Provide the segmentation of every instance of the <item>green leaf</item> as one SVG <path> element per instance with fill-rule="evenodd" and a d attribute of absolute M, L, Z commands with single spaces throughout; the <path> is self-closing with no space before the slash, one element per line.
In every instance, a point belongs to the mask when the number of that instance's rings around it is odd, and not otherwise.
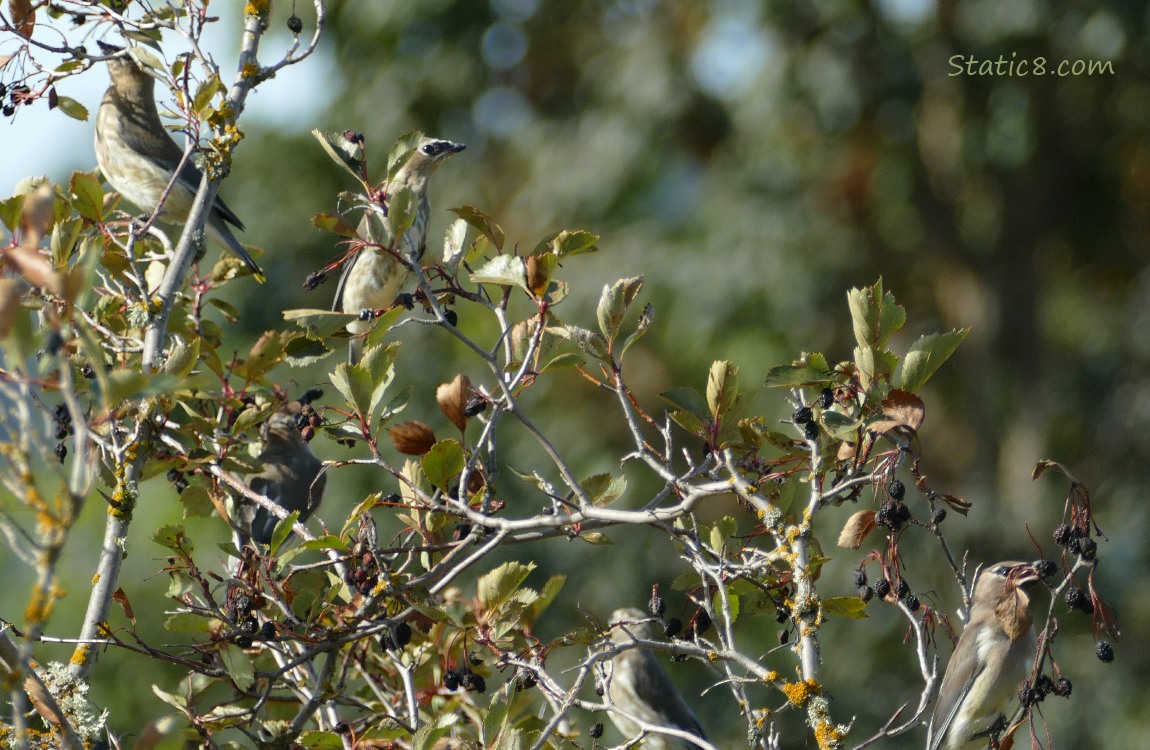
<path fill-rule="evenodd" d="M 435 443 L 420 459 L 423 470 L 429 481 L 435 486 L 444 492 L 449 492 L 449 482 L 463 471 L 465 464 L 465 458 L 463 449 L 459 442 L 452 437 Z"/>
<path fill-rule="evenodd" d="M 653 316 L 653 306 L 649 303 L 644 306 L 638 321 L 636 329 L 625 339 L 619 354 L 620 361 L 631 346 L 644 336 L 652 322 Z"/>
<path fill-rule="evenodd" d="M 464 243 L 466 239 L 467 224 L 465 220 L 457 217 L 449 226 L 445 234 L 443 256 L 443 262 L 446 267 L 452 269 L 459 263 L 463 256 Z"/>
<path fill-rule="evenodd" d="M 293 309 L 283 311 L 284 320 L 294 323 L 305 330 L 308 337 L 317 340 L 325 339 L 344 329 L 348 323 L 358 320 L 358 315 L 319 309 Z"/>
<path fill-rule="evenodd" d="M 385 345 L 376 345 L 365 348 L 362 358 L 358 364 L 367 374 L 372 386 L 371 396 L 368 407 L 368 414 L 373 415 L 384 396 L 394 377 L 394 363 L 399 347 L 398 341 Z"/>
<path fill-rule="evenodd" d="M 307 750 L 343 750 L 344 746 L 342 736 L 332 732 L 311 731 L 305 732 L 299 736 L 298 743 Z"/>
<path fill-rule="evenodd" d="M 763 383 L 768 387 L 785 387 L 789 388 L 807 386 L 819 386 L 833 381 L 833 375 L 826 367 L 820 368 L 810 363 L 802 364 L 797 364 L 775 366 L 769 369 Z"/>
<path fill-rule="evenodd" d="M 819 419 L 826 431 L 839 440 L 852 440 L 857 437 L 857 433 L 862 424 L 860 420 L 849 417 L 837 411 L 826 410 L 821 412 Z"/>
<path fill-rule="evenodd" d="M 594 243 L 598 241 L 599 236 L 585 230 L 563 230 L 544 238 L 535 248 L 534 254 L 546 251 L 554 254 L 560 259 L 581 253 L 594 252 L 598 250 Z"/>
<path fill-rule="evenodd" d="M 580 481 L 580 485 L 593 504 L 600 506 L 608 506 L 625 493 L 627 482 L 625 477 L 614 477 L 607 472 L 590 476 Z"/>
<path fill-rule="evenodd" d="M 525 265 L 521 257 L 510 255 L 497 255 L 471 274 L 471 281 L 478 284 L 494 284 L 502 286 L 515 286 L 529 292 Z"/>
<path fill-rule="evenodd" d="M 822 610 L 826 615 L 851 619 L 863 619 L 868 617 L 865 611 L 866 603 L 860 597 L 829 597 L 821 601 Z"/>
<path fill-rule="evenodd" d="M 207 518 L 213 514 L 215 507 L 211 500 L 208 492 L 203 487 L 192 485 L 184 489 L 179 496 L 180 502 L 183 507 L 183 518 Z"/>
<path fill-rule="evenodd" d="M 164 628 L 171 632 L 200 633 L 209 633 L 213 628 L 213 623 L 219 624 L 217 620 L 188 612 L 171 614 L 164 622 Z"/>
<path fill-rule="evenodd" d="M 486 237 L 501 252 L 505 241 L 504 232 L 498 224 L 488 215 L 473 205 L 463 205 L 465 206 L 449 209 Z"/>
<path fill-rule="evenodd" d="M 154 542 L 162 546 L 177 552 L 184 553 L 191 553 L 194 549 L 192 543 L 187 537 L 183 527 L 174 525 L 165 525 L 156 530 L 150 538 Z"/>
<path fill-rule="evenodd" d="M 597 317 L 600 330 L 608 341 L 613 341 L 618 332 L 628 308 L 642 287 L 643 281 L 642 275 L 630 278 L 618 280 L 612 284 L 604 286 L 597 309 Z"/>
<path fill-rule="evenodd" d="M 732 541 L 737 532 L 737 524 L 734 517 L 726 516 L 716 521 L 710 532 L 710 543 L 713 550 L 720 551 L 731 548 Z M 736 544 L 738 540 L 734 540 Z"/>
<path fill-rule="evenodd" d="M 869 346 L 876 348 L 882 348 L 893 333 L 901 328 L 905 322 L 905 309 L 897 305 L 892 294 L 883 291 L 883 287 L 881 277 L 872 287 L 854 288 L 848 292 L 848 305 L 851 312 L 853 328 L 856 340 L 860 347 Z"/>
<path fill-rule="evenodd" d="M 330 157 L 362 183 L 362 174 L 364 167 L 362 147 L 348 139 L 342 132 L 323 132 L 315 128 L 312 133 Z"/>
<path fill-rule="evenodd" d="M 716 422 L 732 408 L 738 397 L 738 368 L 730 362 L 721 360 L 713 363 L 709 373 L 707 387 L 707 404 L 712 417 Z"/>
<path fill-rule="evenodd" d="M 703 418 L 684 410 L 673 410 L 667 415 L 677 424 L 690 434 L 700 437 L 705 437 L 706 425 Z"/>
<path fill-rule="evenodd" d="M 969 327 L 944 333 L 934 334 L 920 337 L 911 347 L 904 358 L 901 370 L 895 380 L 896 387 L 913 393 L 923 386 L 937 370 L 953 353 L 969 332 Z"/>
<path fill-rule="evenodd" d="M 340 362 L 329 377 L 333 385 L 347 401 L 359 418 L 365 422 L 370 423 L 371 415 L 371 407 L 375 386 L 369 373 L 362 365 L 352 365 L 346 362 Z"/>
<path fill-rule="evenodd" d="M 236 370 L 254 381 L 259 379 L 285 360 L 287 345 L 292 339 L 301 335 L 297 332 L 277 331 L 266 331 L 254 343 L 247 357 Z"/>
<path fill-rule="evenodd" d="M 424 724 L 414 733 L 412 741 L 412 750 L 430 750 L 437 740 L 446 735 L 450 728 L 459 721 L 458 715 L 452 712 L 443 712 L 434 721 Z"/>
<path fill-rule="evenodd" d="M 680 409 L 696 416 L 701 419 L 706 417 L 708 413 L 707 403 L 695 389 L 690 387 L 675 387 L 661 393 L 661 397 Z"/>
<path fill-rule="evenodd" d="M 101 184 L 94 172 L 83 172 L 77 171 L 72 174 L 70 181 L 70 191 L 73 197 L 72 205 L 82 217 L 94 222 L 100 222 L 103 218 L 103 209 L 104 192 Z"/>
<path fill-rule="evenodd" d="M 485 574 L 479 580 L 477 586 L 477 593 L 481 606 L 488 611 L 495 609 L 508 600 L 536 567 L 534 563 L 525 564 L 513 561 L 504 564 Z"/>
<path fill-rule="evenodd" d="M 247 691 L 255 682 L 253 665 L 251 660 L 243 650 L 234 644 L 230 643 L 221 643 L 219 650 L 219 654 L 227 672 L 240 691 Z"/>
<path fill-rule="evenodd" d="M 601 334 L 576 326 L 547 327 L 546 332 L 573 342 L 585 353 L 604 363 L 611 362 L 606 340 Z"/>
<path fill-rule="evenodd" d="M 325 231 L 332 232 L 340 236 L 350 238 L 354 238 L 358 236 L 357 228 L 353 225 L 341 214 L 319 213 L 312 217 L 311 222 L 315 228 Z"/>
<path fill-rule="evenodd" d="M 586 361 L 582 356 L 573 352 L 565 352 L 556 356 L 546 363 L 539 371 L 540 373 L 563 368 L 581 365 Z"/>
<path fill-rule="evenodd" d="M 221 94 L 225 93 L 225 89 L 217 76 L 213 75 L 201 83 L 196 92 L 193 99 L 193 109 L 202 119 L 208 114 L 208 110 L 211 103 L 216 94 Z"/>
<path fill-rule="evenodd" d="M 299 519 L 300 511 L 293 511 L 285 518 L 277 520 L 270 542 L 270 553 L 273 555 L 277 554 L 279 550 L 292 532 L 292 528 Z"/>
<path fill-rule="evenodd" d="M 408 160 L 424 136 L 421 131 L 413 130 L 405 133 L 396 140 L 388 154 L 387 169 L 387 177 L 389 181 L 395 177 L 399 170 Z"/>
<path fill-rule="evenodd" d="M 410 186 L 404 185 L 387 197 L 387 215 L 392 231 L 392 236 L 398 238 L 408 231 L 414 223 L 418 208 L 418 202 Z"/>

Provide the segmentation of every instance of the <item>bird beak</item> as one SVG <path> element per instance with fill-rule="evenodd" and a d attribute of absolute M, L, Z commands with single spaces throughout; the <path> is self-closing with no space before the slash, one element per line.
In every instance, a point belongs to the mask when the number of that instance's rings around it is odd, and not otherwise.
<path fill-rule="evenodd" d="M 97 45 L 104 55 L 113 56 L 124 51 L 123 47 L 107 43 L 101 40 L 97 40 Z"/>
<path fill-rule="evenodd" d="M 466 144 L 458 143 L 453 143 L 450 149 L 449 148 L 449 153 L 453 154 L 461 152 L 467 148 Z"/>

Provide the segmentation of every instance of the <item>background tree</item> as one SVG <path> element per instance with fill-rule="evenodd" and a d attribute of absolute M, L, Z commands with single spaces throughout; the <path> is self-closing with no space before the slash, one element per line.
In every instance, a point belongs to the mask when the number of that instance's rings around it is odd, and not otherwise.
<path fill-rule="evenodd" d="M 701 387 L 712 359 L 731 359 L 747 382 L 803 350 L 822 350 L 848 360 L 855 344 L 841 306 L 843 290 L 882 278 L 912 312 L 912 337 L 895 332 L 890 348 L 904 353 L 919 332 L 971 326 L 965 345 L 923 394 L 932 411 L 919 449 L 932 487 L 975 502 L 955 542 L 979 561 L 1026 553 L 1025 521 L 1043 544 L 1064 510 L 1050 480 L 1028 481 L 1034 459 L 1055 454 L 1093 484 L 1114 518 L 1137 518 L 1146 446 L 1141 391 L 1145 224 L 1138 209 L 1144 170 L 1145 19 L 1119 4 L 1058 8 L 1042 18 L 1022 4 L 996 4 L 996 15 L 969 5 L 896 3 L 816 11 L 762 10 L 757 4 L 495 3 L 490 7 L 460 2 L 405 8 L 333 7 L 326 50 L 338 103 L 321 121 L 245 139 L 226 187 L 230 202 L 251 227 L 245 236 L 291 262 L 265 263 L 277 289 L 293 288 L 337 253 L 326 235 L 308 234 L 303 221 L 318 211 L 335 211 L 335 194 L 354 183 L 322 156 L 308 129 L 362 130 L 375 167 L 396 134 L 418 127 L 470 144 L 435 200 L 440 207 L 478 204 L 527 248 L 560 226 L 584 226 L 601 235 L 604 251 L 563 265 L 572 293 L 558 311 L 566 322 L 590 326 L 602 283 L 643 273 L 657 323 L 632 351 L 627 383 L 647 411 L 662 413 L 657 394 L 684 383 Z M 601 566 L 612 574 L 571 578 L 537 629 L 544 641 L 569 631 L 580 605 L 601 617 L 617 607 L 647 601 L 651 582 L 669 583 L 689 568 L 647 527 L 612 529 L 613 549 L 522 545 L 493 560 L 537 559 L 540 577 Z M 913 696 L 900 630 L 888 616 L 823 630 L 825 656 L 837 647 L 856 655 L 852 661 L 824 660 L 838 722 L 857 714 L 859 726 L 881 726 L 892 706 L 873 704 L 875 674 Z M 631 448 L 630 432 L 589 409 L 572 408 L 572 394 L 595 394 L 572 370 L 541 379 L 529 390 L 536 423 L 564 425 L 555 442 L 572 465 L 603 473 Z M 1053 737 L 1074 744 L 1120 739 L 1136 709 L 1138 655 L 1124 655 L 1104 673 L 1085 629 L 1067 617 L 1062 666 L 1076 654 L 1091 685 L 1072 699 L 1097 701 L 1108 722 L 1078 722 L 1071 711 L 1050 716 Z M 425 420 L 434 387 L 469 369 L 466 348 L 406 325 L 395 380 L 411 384 Z M 241 325 L 219 327 L 225 360 L 281 321 L 283 307 L 326 307 L 329 286 L 274 306 L 232 284 L 210 299 L 238 308 Z M 1109 59 L 1113 75 L 1047 77 L 949 76 L 951 55 L 991 58 Z M 1097 572 L 1134 638 L 1145 620 L 1131 592 L 1141 558 L 1132 522 L 1114 537 L 1114 561 Z M 101 705 L 124 705 L 127 715 L 155 715 L 156 703 L 109 668 L 92 673 Z M 377 472 L 345 468 L 321 515 L 342 518 L 369 492 L 381 490 Z M 944 568 L 923 564 L 914 568 L 914 589 L 937 592 L 936 608 L 952 612 L 958 598 Z M 140 529 L 172 519 L 175 491 L 152 479 Z M 739 413 L 789 418 L 792 406 L 771 391 L 745 394 Z M 858 557 L 838 553 L 822 574 L 850 596 Z M 735 727 L 726 699 L 714 690 L 701 701 L 703 723 Z M 282 375 L 293 395 L 327 379 L 330 362 Z M 92 557 L 65 547 L 59 565 L 87 581 Z M 500 451 L 537 465 L 527 439 L 511 433 Z M 185 524 L 193 538 L 223 539 L 218 517 Z M 157 568 L 146 551 L 125 561 L 137 582 Z M 484 318 L 460 304 L 460 331 L 478 337 Z M 532 501 L 530 489 L 501 486 L 512 509 Z M 326 459 L 363 456 L 319 440 L 315 447 Z M 12 97 L 25 77 L 12 60 L 3 71 Z M 164 582 L 155 578 L 131 600 L 160 599 Z M 736 513 L 735 506 L 709 506 L 705 524 Z M 288 8 L 276 6 L 270 29 L 283 35 Z M 404 525 L 384 513 L 382 538 Z M 56 607 L 60 619 L 80 596 L 74 591 Z M 709 681 L 705 672 L 685 670 L 696 689 Z M 650 497 L 635 478 L 626 497 Z M 924 543 L 907 554 L 935 555 Z M 30 586 L 16 569 L 13 586 Z"/>

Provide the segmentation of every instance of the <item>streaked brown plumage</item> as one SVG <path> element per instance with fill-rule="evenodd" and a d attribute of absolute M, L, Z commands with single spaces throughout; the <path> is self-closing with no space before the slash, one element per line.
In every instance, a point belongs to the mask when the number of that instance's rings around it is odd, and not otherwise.
<path fill-rule="evenodd" d="M 430 211 L 427 184 L 430 177 L 448 157 L 465 149 L 464 145 L 444 140 L 424 137 L 419 140 L 408 159 L 383 189 L 384 205 L 381 210 L 368 210 L 358 225 L 359 236 L 382 247 L 389 247 L 413 264 L 419 261 L 425 250 Z M 388 253 L 375 247 L 364 246 L 345 262 L 332 309 L 340 312 L 359 314 L 364 310 L 385 308 L 392 305 L 410 277 L 410 271 Z M 403 188 L 409 188 L 416 203 L 416 211 L 412 225 L 397 242 L 386 212 L 390 198 Z M 372 320 L 356 320 L 346 325 L 351 334 L 362 334 L 371 328 Z M 362 350 L 362 338 L 354 338 L 351 347 L 351 361 L 357 361 Z"/>
<path fill-rule="evenodd" d="M 1006 560 L 984 569 L 977 578 L 972 596 L 970 617 L 947 667 L 928 729 L 927 750 L 955 750 L 988 746 L 988 734 L 995 727 L 1022 680 L 1028 675 L 1037 649 L 1037 641 L 1028 610 L 1029 598 L 1023 588 L 1041 577 L 1033 564 Z"/>
<path fill-rule="evenodd" d="M 654 653 L 643 648 L 632 648 L 612 657 L 607 667 L 606 694 L 613 705 L 649 724 L 683 730 L 706 740 L 706 735 L 694 713 Z M 637 639 L 649 639 L 651 635 L 647 616 L 638 609 L 625 608 L 614 611 L 610 617 L 612 643 L 627 644 Z M 659 733 L 647 734 L 641 746 L 649 750 L 693 750 L 699 746 L 684 739 Z M 622 714 L 612 711 L 609 717 L 627 740 L 637 737 L 641 731 L 640 726 Z"/>
<path fill-rule="evenodd" d="M 99 167 L 110 185 L 130 202 L 147 211 L 154 210 L 183 157 L 183 151 L 165 129 L 159 116 L 154 96 L 155 80 L 129 57 L 119 57 L 108 60 L 111 81 L 96 116 L 95 147 Z M 258 279 L 263 280 L 262 271 L 231 231 L 228 224 L 243 230 L 243 224 L 218 195 L 208 213 L 204 226 L 207 236 L 239 257 Z M 160 217 L 164 221 L 184 222 L 188 215 L 203 175 L 189 159 L 184 165 L 164 204 Z M 105 44 L 105 50 L 118 49 Z"/>

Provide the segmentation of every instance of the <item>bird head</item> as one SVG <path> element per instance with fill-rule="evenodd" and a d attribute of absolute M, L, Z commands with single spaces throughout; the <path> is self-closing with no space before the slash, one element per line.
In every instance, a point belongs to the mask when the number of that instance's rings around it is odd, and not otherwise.
<path fill-rule="evenodd" d="M 651 629 L 648 622 L 650 618 L 643 612 L 634 608 L 622 608 L 614 611 L 609 620 L 612 641 L 616 643 L 628 643 L 635 639 L 649 639 L 651 635 Z"/>
<path fill-rule="evenodd" d="M 1014 561 L 1004 561 L 993 565 L 981 571 L 976 581 L 972 603 L 971 620 L 992 614 L 1012 640 L 1018 640 L 1029 631 L 1031 620 L 1027 610 L 1029 597 L 1024 590 L 1042 578 L 1040 571 L 1036 564 Z"/>
<path fill-rule="evenodd" d="M 133 92 L 141 92 L 141 98 L 150 97 L 154 84 L 154 79 L 132 58 L 129 49 L 101 41 L 96 42 L 102 53 L 108 56 L 107 62 L 113 85 L 116 89 L 126 93 Z M 142 96 L 147 93 L 147 97 Z"/>
<path fill-rule="evenodd" d="M 423 184 L 447 158 L 466 149 L 465 144 L 429 137 L 422 137 L 418 142 L 396 177 L 396 181 L 408 183 L 414 191 L 422 188 Z"/>

